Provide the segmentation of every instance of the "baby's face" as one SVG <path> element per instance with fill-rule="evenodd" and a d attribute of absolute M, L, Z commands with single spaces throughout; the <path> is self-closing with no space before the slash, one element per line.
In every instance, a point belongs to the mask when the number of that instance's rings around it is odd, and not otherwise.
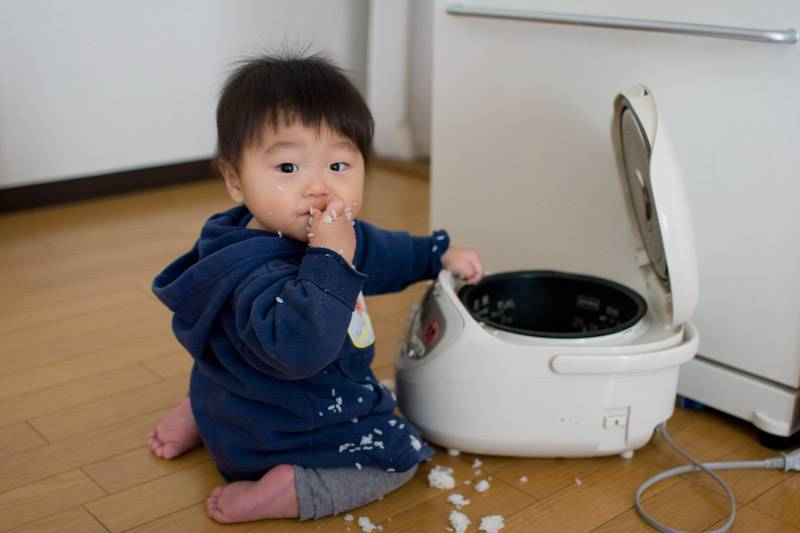
<path fill-rule="evenodd" d="M 260 143 L 244 149 L 238 175 L 229 171 L 225 173 L 226 184 L 233 199 L 238 202 L 244 202 L 254 217 L 247 227 L 271 231 L 304 242 L 308 241 L 307 230 L 310 206 L 324 211 L 330 201 L 339 196 L 350 210 L 352 218 L 356 218 L 361 209 L 365 172 L 363 156 L 351 141 L 323 125 L 319 131 L 297 124 L 275 130 L 267 125 Z"/>

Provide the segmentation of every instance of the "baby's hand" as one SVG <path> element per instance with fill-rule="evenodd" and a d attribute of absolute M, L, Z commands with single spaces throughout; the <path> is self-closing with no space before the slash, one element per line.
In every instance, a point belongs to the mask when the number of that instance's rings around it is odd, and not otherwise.
<path fill-rule="evenodd" d="M 479 255 L 473 250 L 456 246 L 450 246 L 447 251 L 443 254 L 441 259 L 443 267 L 467 283 L 472 284 L 479 282 L 482 278 L 484 274 L 483 266 Z"/>
<path fill-rule="evenodd" d="M 354 256 L 356 242 L 355 233 L 352 222 L 344 216 L 345 203 L 339 196 L 333 196 L 323 212 L 315 208 L 310 209 L 312 218 L 308 231 L 309 239 L 309 245 L 327 248 L 335 251 L 351 264 Z"/>

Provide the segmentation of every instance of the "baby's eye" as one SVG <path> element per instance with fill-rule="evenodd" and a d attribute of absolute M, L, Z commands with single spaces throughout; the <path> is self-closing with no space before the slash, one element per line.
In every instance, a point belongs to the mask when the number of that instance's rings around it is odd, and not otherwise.
<path fill-rule="evenodd" d="M 299 169 L 298 165 L 297 165 L 293 163 L 280 163 L 282 164 L 278 165 L 279 170 L 283 173 L 288 173 L 297 172 Z"/>
<path fill-rule="evenodd" d="M 347 163 L 343 162 L 335 162 L 330 165 L 330 169 L 336 172 L 341 172 L 346 170 L 351 166 Z"/>

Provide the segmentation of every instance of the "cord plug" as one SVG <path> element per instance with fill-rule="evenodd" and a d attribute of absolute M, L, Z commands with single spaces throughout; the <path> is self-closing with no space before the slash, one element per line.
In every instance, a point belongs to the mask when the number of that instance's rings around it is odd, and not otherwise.
<path fill-rule="evenodd" d="M 780 452 L 784 459 L 784 463 L 783 470 L 787 472 L 791 470 L 800 471 L 800 447 L 788 453 Z"/>

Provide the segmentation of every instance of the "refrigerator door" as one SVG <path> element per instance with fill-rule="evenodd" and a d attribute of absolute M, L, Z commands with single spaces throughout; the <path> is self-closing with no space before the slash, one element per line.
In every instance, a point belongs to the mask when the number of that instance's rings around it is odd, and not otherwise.
<path fill-rule="evenodd" d="M 800 225 L 796 215 L 800 192 L 800 154 L 795 145 L 800 135 L 800 46 L 676 33 L 453 15 L 447 13 L 448 1 L 437 2 L 434 15 L 431 212 L 433 225 L 447 228 L 459 243 L 479 249 L 489 270 L 555 269 L 606 277 L 648 294 L 639 271 L 641 241 L 626 208 L 627 195 L 619 175 L 609 132 L 614 98 L 620 90 L 644 82 L 658 98 L 659 114 L 669 120 L 671 138 L 682 169 L 695 240 L 700 290 L 693 320 L 701 335 L 699 354 L 717 364 L 795 389 L 800 385 Z M 783 29 L 800 26 L 800 3 L 789 0 L 770 1 L 769 9 L 754 10 L 750 2 L 715 0 L 701 3 L 682 1 L 656 4 L 622 0 L 588 4 L 577 0 L 484 0 L 482 6 L 733 27 Z"/>

